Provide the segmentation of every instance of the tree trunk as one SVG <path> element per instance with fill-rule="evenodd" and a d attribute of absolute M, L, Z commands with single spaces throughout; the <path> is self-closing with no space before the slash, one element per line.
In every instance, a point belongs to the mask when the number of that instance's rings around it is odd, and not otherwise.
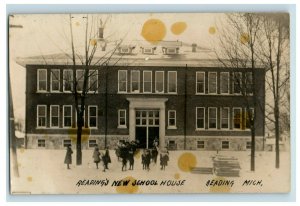
<path fill-rule="evenodd" d="M 280 167 L 280 159 L 279 140 L 280 136 L 279 131 L 279 115 L 278 106 L 275 106 L 275 156 L 276 154 L 275 163 L 275 167 L 278 168 Z"/>
<path fill-rule="evenodd" d="M 82 127 L 78 127 L 77 132 L 77 136 L 76 151 L 76 165 L 82 165 L 82 156 L 81 141 L 82 131 Z"/>
<path fill-rule="evenodd" d="M 255 129 L 254 125 L 251 125 L 251 171 L 255 171 Z"/>

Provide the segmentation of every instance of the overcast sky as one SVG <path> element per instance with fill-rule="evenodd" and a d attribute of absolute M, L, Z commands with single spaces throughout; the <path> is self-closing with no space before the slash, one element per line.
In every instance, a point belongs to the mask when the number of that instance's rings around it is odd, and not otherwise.
<path fill-rule="evenodd" d="M 9 34 L 10 40 L 9 44 L 10 48 L 10 67 L 12 79 L 12 88 L 15 117 L 21 119 L 25 119 L 25 68 L 15 63 L 15 57 L 23 57 L 65 52 L 70 51 L 70 34 L 69 15 L 57 15 L 51 14 L 49 15 L 14 15 L 10 20 L 10 24 L 23 26 L 23 28 L 10 28 Z M 141 34 L 143 24 L 150 19 L 158 19 L 163 22 L 166 28 L 166 35 L 164 40 L 178 40 L 190 44 L 195 43 L 199 46 L 208 47 L 212 47 L 213 43 L 217 40 L 218 33 L 217 28 L 215 33 L 208 32 L 211 27 L 216 28 L 218 23 L 226 15 L 219 13 L 188 14 L 180 13 L 159 14 L 157 13 L 148 13 L 146 14 L 113 14 L 89 15 L 89 21 L 91 26 L 92 15 L 95 22 L 99 24 L 101 18 L 103 22 L 107 21 L 104 32 L 104 38 L 109 36 L 109 40 L 117 40 L 125 38 L 126 41 L 137 40 L 144 40 Z M 86 18 L 81 18 L 87 15 L 75 14 L 72 19 L 72 27 L 74 31 L 74 38 L 77 49 L 81 49 L 84 43 L 85 26 Z M 185 22 L 187 26 L 182 34 L 176 35 L 171 32 L 171 25 L 177 22 Z"/>

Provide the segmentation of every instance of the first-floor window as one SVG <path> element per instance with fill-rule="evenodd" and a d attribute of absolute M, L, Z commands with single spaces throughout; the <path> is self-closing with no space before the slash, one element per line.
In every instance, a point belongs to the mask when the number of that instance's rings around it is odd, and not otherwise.
<path fill-rule="evenodd" d="M 233 108 L 233 128 L 236 129 L 241 129 L 242 123 L 242 109 L 240 108 Z"/>
<path fill-rule="evenodd" d="M 96 140 L 89 140 L 89 145 L 90 149 L 91 147 L 95 147 L 97 145 Z"/>
<path fill-rule="evenodd" d="M 176 127 L 176 111 L 174 110 L 169 110 L 168 113 L 168 126 L 171 127 Z"/>
<path fill-rule="evenodd" d="M 37 127 L 43 128 L 46 127 L 46 122 L 47 114 L 46 107 L 47 109 L 46 105 L 38 105 L 37 108 Z"/>
<path fill-rule="evenodd" d="M 221 129 L 228 129 L 229 127 L 229 108 L 221 108 Z"/>
<path fill-rule="evenodd" d="M 54 127 L 55 128 L 59 127 L 59 105 L 51 105 L 50 108 L 50 122 L 51 120 L 50 125 L 50 127 Z"/>
<path fill-rule="evenodd" d="M 121 127 L 126 127 L 126 110 L 119 110 L 118 113 L 118 126 Z"/>
<path fill-rule="evenodd" d="M 217 127 L 217 108 L 213 107 L 210 107 L 208 111 L 209 115 L 208 113 L 209 119 L 209 125 L 208 125 L 210 129 L 216 129 Z"/>
<path fill-rule="evenodd" d="M 97 126 L 97 106 L 89 106 L 89 112 L 88 110 L 89 120 L 88 118 L 89 122 L 88 122 L 89 124 L 89 128 L 96 128 Z"/>
<path fill-rule="evenodd" d="M 205 127 L 205 108 L 203 107 L 197 107 L 196 110 L 196 128 L 199 129 L 204 129 Z"/>
<path fill-rule="evenodd" d="M 38 147 L 45 147 L 45 139 L 38 139 Z"/>
<path fill-rule="evenodd" d="M 251 123 L 250 119 L 251 120 L 253 121 L 254 117 L 254 108 L 250 108 L 248 112 L 246 107 L 245 111 L 246 109 L 245 115 L 246 113 L 245 117 L 245 119 L 246 117 L 245 122 L 246 125 L 244 126 L 248 129 L 251 128 Z"/>
<path fill-rule="evenodd" d="M 71 127 L 72 125 L 72 106 L 70 105 L 66 105 L 64 106 L 63 107 L 63 127 Z"/>
<path fill-rule="evenodd" d="M 222 141 L 222 149 L 229 149 L 229 141 Z"/>
<path fill-rule="evenodd" d="M 203 141 L 197 141 L 197 149 L 204 149 L 205 147 L 205 142 Z"/>
<path fill-rule="evenodd" d="M 66 147 L 73 145 L 71 144 L 71 140 L 63 140 L 63 146 Z"/>
<path fill-rule="evenodd" d="M 251 149 L 251 141 L 247 141 L 246 144 L 246 149 Z"/>

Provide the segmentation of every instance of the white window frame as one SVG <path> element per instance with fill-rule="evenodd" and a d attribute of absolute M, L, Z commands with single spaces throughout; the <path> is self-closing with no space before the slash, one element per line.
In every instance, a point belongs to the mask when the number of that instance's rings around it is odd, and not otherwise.
<path fill-rule="evenodd" d="M 228 107 L 221 107 L 220 112 L 220 129 L 227 130 L 230 128 L 230 108 Z M 222 118 L 223 112 L 224 109 L 227 109 L 228 110 L 227 115 L 228 115 L 227 122 L 228 127 L 226 128 L 222 127 L 222 123 L 223 117 Z"/>
<path fill-rule="evenodd" d="M 94 129 L 98 128 L 98 109 L 97 105 L 89 105 L 88 108 L 88 128 Z M 92 107 L 96 108 L 96 116 L 92 116 L 96 118 L 96 126 L 93 126 L 93 128 L 90 124 L 90 116 L 91 118 L 90 112 L 90 108 L 92 108 Z"/>
<path fill-rule="evenodd" d="M 197 140 L 196 143 L 196 149 L 199 150 L 205 150 L 207 145 L 206 141 L 202 140 Z M 203 148 L 199 148 L 198 146 L 198 142 L 203 142 L 203 146 L 205 146 Z"/>
<path fill-rule="evenodd" d="M 37 72 L 37 91 L 40 92 L 47 92 L 48 85 L 47 84 L 47 69 L 38 69 Z M 45 77 L 46 75 L 46 80 L 42 80 L 46 82 L 46 89 L 45 90 L 41 90 L 40 87 L 40 83 L 39 85 L 40 81 L 40 76 L 39 72 L 41 71 L 45 71 L 46 72 Z"/>
<path fill-rule="evenodd" d="M 73 119 L 72 114 L 73 116 L 72 109 L 72 105 L 63 105 L 63 128 L 72 128 Z M 71 107 L 71 126 L 65 126 L 65 113 L 64 112 L 66 107 Z"/>
<path fill-rule="evenodd" d="M 73 72 L 75 72 L 71 69 L 64 69 L 63 72 L 63 92 L 70 93 L 72 92 L 73 88 L 73 74 L 74 76 Z M 71 80 L 67 82 L 71 82 L 71 90 L 65 90 L 65 86 L 67 81 L 65 78 L 65 74 L 67 71 L 71 71 Z"/>
<path fill-rule="evenodd" d="M 221 142 L 221 149 L 224 150 L 230 150 L 230 141 L 226 140 L 222 141 Z M 224 142 L 228 142 L 228 148 L 223 148 L 223 142 L 226 143 Z"/>
<path fill-rule="evenodd" d="M 177 121 L 176 110 L 168 110 L 168 129 L 177 129 Z M 174 125 L 170 125 L 170 118 L 171 120 L 170 115 L 171 112 L 174 112 L 174 118 L 171 118 L 175 120 L 175 124 Z"/>
<path fill-rule="evenodd" d="M 146 70 L 144 71 L 143 72 L 143 93 L 152 93 L 152 83 L 153 83 L 152 78 L 152 71 L 150 70 Z M 149 91 L 145 92 L 145 73 L 151 73 L 151 80 L 150 81 L 151 85 L 150 89 L 151 91 Z"/>
<path fill-rule="evenodd" d="M 60 121 L 60 109 L 59 105 L 50 105 L 50 128 L 59 128 L 60 123 L 59 119 Z M 52 116 L 53 118 L 52 113 L 52 109 L 53 107 L 57 107 L 58 108 L 58 112 L 57 116 L 53 116 L 56 117 L 58 118 L 58 125 L 56 126 L 52 126 Z"/>
<path fill-rule="evenodd" d="M 51 72 L 50 79 L 50 91 L 53 92 L 60 92 L 60 69 L 51 69 L 50 72 Z M 58 90 L 53 90 L 52 85 L 53 87 L 53 81 L 58 81 Z M 53 72 L 54 72 L 57 71 L 59 72 L 58 79 L 53 80 Z"/>
<path fill-rule="evenodd" d="M 171 94 L 177 94 L 177 71 L 168 71 L 168 83 L 167 87 L 168 85 L 167 90 L 170 95 Z M 176 82 L 176 88 L 175 86 L 176 91 L 174 92 L 170 92 L 170 73 L 175 73 L 176 74 L 175 77 L 176 75 L 175 81 L 176 79 L 175 84 Z"/>
<path fill-rule="evenodd" d="M 37 124 L 37 128 L 46 128 L 47 126 L 47 105 L 37 105 L 37 112 L 36 116 L 37 114 L 36 118 Z M 45 126 L 39 126 L 39 109 L 40 107 L 44 107 L 45 109 Z"/>
<path fill-rule="evenodd" d="M 128 73 L 127 75 L 128 71 L 126 70 L 118 70 L 118 93 L 127 93 L 127 89 L 128 77 Z M 125 91 L 120 91 L 120 74 L 121 72 L 125 72 L 126 76 L 126 81 L 125 79 L 126 84 L 125 87 Z"/>
<path fill-rule="evenodd" d="M 155 93 L 159 93 L 160 94 L 164 93 L 164 71 L 155 71 Z M 159 92 L 157 89 L 157 82 L 158 84 L 157 79 L 157 75 L 158 73 L 162 73 L 163 78 L 162 85 L 163 85 L 162 92 Z"/>
<path fill-rule="evenodd" d="M 242 113 L 243 111 L 241 107 L 233 107 L 232 112 L 232 129 L 235 130 L 242 130 L 243 126 L 242 123 L 243 125 L 243 114 Z M 235 117 L 234 116 L 234 110 L 235 110 L 238 109 L 240 110 L 240 116 L 241 114 L 240 119 L 240 128 L 238 129 L 239 128 L 235 128 L 234 121 Z"/>
<path fill-rule="evenodd" d="M 216 130 L 218 127 L 218 111 L 217 107 L 208 107 L 208 129 Z M 210 127 L 210 109 L 215 109 L 216 114 L 215 118 L 214 118 L 216 123 L 216 127 L 214 128 Z"/>
<path fill-rule="evenodd" d="M 70 139 L 63 139 L 63 143 L 62 141 L 63 145 L 61 146 L 66 147 L 65 145 L 65 141 L 70 141 L 70 147 L 72 147 L 72 140 Z"/>
<path fill-rule="evenodd" d="M 85 70 L 83 69 L 77 69 L 76 72 L 76 76 L 77 88 L 77 92 L 82 92 L 83 91 L 84 81 Z M 82 82 L 82 90 L 80 90 L 78 89 L 78 85 L 80 85 L 79 82 Z M 81 77 L 77 77 L 79 76 L 78 73 L 78 72 L 83 72 Z"/>
<path fill-rule="evenodd" d="M 37 139 L 37 147 L 40 148 L 45 148 L 46 146 L 46 140 L 44 139 L 39 139 L 41 138 Z M 40 142 L 39 144 L 39 141 L 43 141 L 44 146 L 39 146 Z"/>
<path fill-rule="evenodd" d="M 228 72 L 220 72 L 220 94 L 229 94 L 230 92 L 230 73 Z M 227 78 L 228 82 L 227 87 L 228 87 L 227 92 L 223 92 L 222 89 L 222 83 L 223 85 L 222 78 L 222 74 L 227 74 L 228 76 L 228 80 Z"/>
<path fill-rule="evenodd" d="M 206 113 L 205 109 L 206 111 L 205 107 L 196 107 L 196 130 L 205 130 L 206 123 L 205 118 L 206 118 L 205 111 Z M 203 122 L 204 122 L 203 128 L 198 128 L 198 123 L 197 125 L 198 117 L 198 109 L 204 109 L 203 115 L 204 114 L 203 118 Z"/>
<path fill-rule="evenodd" d="M 98 70 L 94 69 L 90 70 L 89 71 L 88 86 L 88 93 L 98 93 L 99 82 L 98 81 Z M 96 90 L 91 90 L 91 85 L 92 87 L 91 83 L 92 85 L 91 79 L 91 75 L 94 75 L 92 76 L 96 75 Z"/>
<path fill-rule="evenodd" d="M 232 80 L 233 78 L 232 85 L 232 92 L 233 94 L 238 95 L 242 94 L 243 84 L 243 73 L 241 72 L 233 72 L 232 75 L 233 75 Z M 240 77 L 240 89 L 239 87 L 240 91 L 239 93 L 235 93 L 234 89 L 235 87 L 235 73 L 239 73 Z"/>
<path fill-rule="evenodd" d="M 205 76 L 205 72 L 196 72 L 196 81 L 195 79 L 196 83 L 196 94 L 205 94 L 205 88 L 206 90 L 205 84 L 206 80 Z M 204 78 L 203 79 L 203 92 L 198 92 L 198 88 L 197 90 L 198 86 L 197 88 L 198 84 L 199 84 L 201 83 L 197 81 L 198 74 L 203 74 Z"/>
<path fill-rule="evenodd" d="M 131 93 L 140 93 L 140 71 L 138 70 L 131 70 L 131 76 L 130 89 Z M 132 79 L 134 71 L 135 72 L 139 73 L 138 74 L 138 91 L 136 92 L 132 90 L 133 85 L 132 82 L 133 84 L 133 79 Z M 136 84 L 136 81 L 135 82 Z"/>
<path fill-rule="evenodd" d="M 126 117 L 127 113 L 126 115 L 126 109 L 119 109 L 118 112 L 118 128 L 127 128 L 127 119 L 126 121 L 127 115 Z M 124 112 L 124 117 L 121 117 L 125 119 L 125 124 L 123 125 L 120 124 L 121 114 L 121 112 Z"/>
<path fill-rule="evenodd" d="M 217 72 L 208 72 L 208 94 L 217 94 L 218 90 L 218 77 Z M 215 80 L 216 84 L 215 85 L 215 92 L 210 92 L 210 86 L 211 88 L 210 83 L 210 74 L 215 74 L 216 75 Z"/>

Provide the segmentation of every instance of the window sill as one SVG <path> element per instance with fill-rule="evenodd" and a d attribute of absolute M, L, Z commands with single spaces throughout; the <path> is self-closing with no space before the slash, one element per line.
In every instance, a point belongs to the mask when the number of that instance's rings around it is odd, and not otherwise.
<path fill-rule="evenodd" d="M 127 129 L 127 126 L 125 125 L 118 125 L 118 127 L 116 128 L 121 129 Z"/>
<path fill-rule="evenodd" d="M 195 131 L 204 131 L 208 129 L 202 128 L 196 128 Z"/>
<path fill-rule="evenodd" d="M 177 127 L 175 126 L 168 126 L 167 129 L 177 129 Z"/>
<path fill-rule="evenodd" d="M 36 93 L 50 93 L 47 91 L 38 91 L 40 90 L 36 91 Z"/>
<path fill-rule="evenodd" d="M 36 129 L 49 129 L 46 127 L 36 127 Z"/>

